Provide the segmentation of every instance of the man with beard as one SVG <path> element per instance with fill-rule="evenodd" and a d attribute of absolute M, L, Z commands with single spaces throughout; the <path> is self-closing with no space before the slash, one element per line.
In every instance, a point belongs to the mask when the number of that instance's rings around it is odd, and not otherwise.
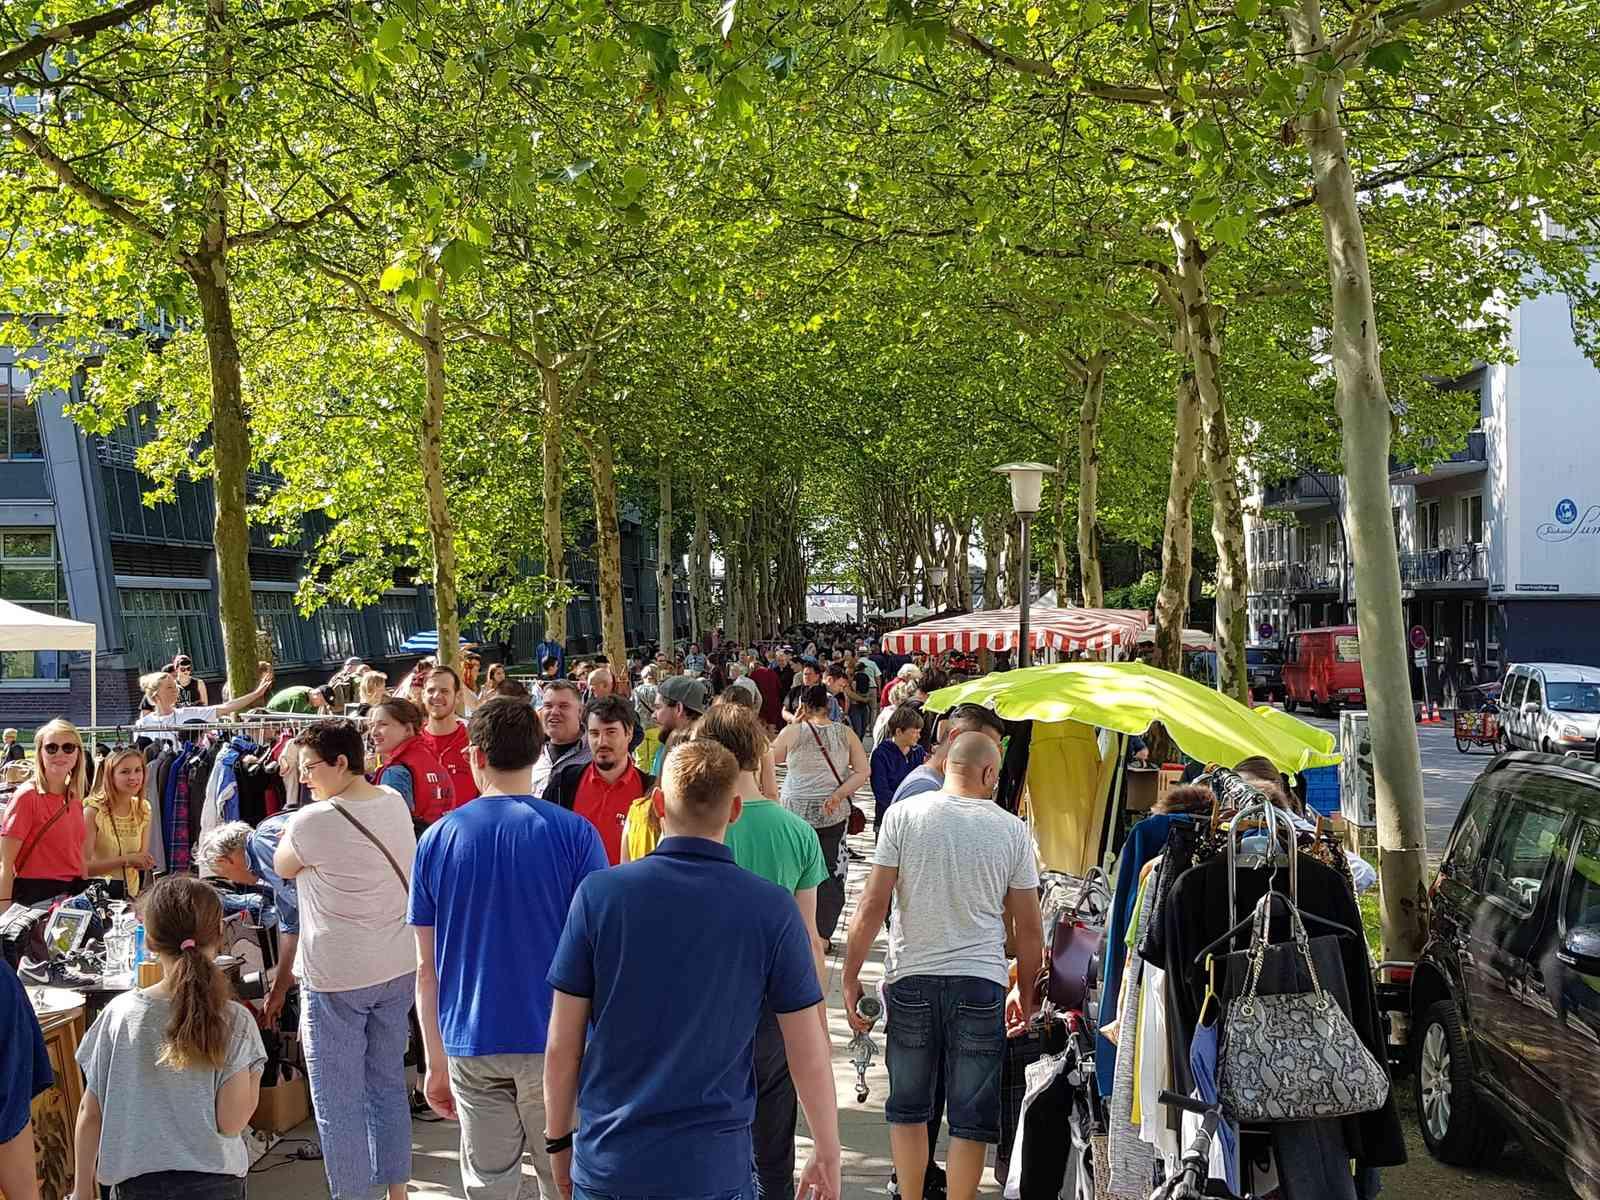
<path fill-rule="evenodd" d="M 555 773 L 565 765 L 590 762 L 591 753 L 583 734 L 583 701 L 576 684 L 566 680 L 549 680 L 543 686 L 543 705 L 538 712 L 548 741 L 533 768 L 531 783 L 532 794 L 543 798 Z"/>
<path fill-rule="evenodd" d="M 710 705 L 710 691 L 705 681 L 687 676 L 671 676 L 658 685 L 655 716 L 662 740 L 653 764 L 652 773 L 656 778 L 660 777 L 668 748 L 669 740 L 674 732 L 691 728 Z"/>
<path fill-rule="evenodd" d="M 589 701 L 586 718 L 590 763 L 568 763 L 553 774 L 544 798 L 585 818 L 599 831 L 610 866 L 621 863 L 623 829 L 631 806 L 654 787 L 655 777 L 638 771 L 629 757 L 629 744 L 637 720 L 631 703 L 614 694 Z"/>
<path fill-rule="evenodd" d="M 449 666 L 436 666 L 428 676 L 423 688 L 423 699 L 428 719 L 418 735 L 420 742 L 439 762 L 449 774 L 454 792 L 454 807 L 460 807 L 477 796 L 478 790 L 467 762 L 468 729 L 466 720 L 457 716 L 458 697 L 461 691 L 460 676 Z"/>

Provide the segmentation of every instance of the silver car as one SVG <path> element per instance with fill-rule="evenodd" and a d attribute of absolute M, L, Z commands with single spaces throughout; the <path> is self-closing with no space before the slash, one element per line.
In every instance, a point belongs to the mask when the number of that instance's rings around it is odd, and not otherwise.
<path fill-rule="evenodd" d="M 1600 668 L 1556 663 L 1533 663 L 1516 665 L 1507 675 L 1500 697 L 1501 725 L 1510 747 L 1558 754 L 1593 755 L 1600 740 Z"/>

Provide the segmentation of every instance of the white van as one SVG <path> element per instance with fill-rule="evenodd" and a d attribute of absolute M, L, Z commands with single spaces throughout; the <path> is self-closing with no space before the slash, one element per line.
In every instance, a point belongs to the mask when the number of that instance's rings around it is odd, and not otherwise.
<path fill-rule="evenodd" d="M 1600 668 L 1556 663 L 1517 664 L 1507 675 L 1499 698 L 1503 734 L 1511 747 L 1560 754 L 1577 753 L 1587 757 L 1594 754 L 1600 737 Z"/>

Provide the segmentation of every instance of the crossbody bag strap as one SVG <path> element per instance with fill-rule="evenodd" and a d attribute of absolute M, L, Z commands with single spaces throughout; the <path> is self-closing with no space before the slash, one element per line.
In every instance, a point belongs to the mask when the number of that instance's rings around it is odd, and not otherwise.
<path fill-rule="evenodd" d="M 404 890 L 409 894 L 409 880 L 396 859 L 387 847 L 356 817 L 336 801 L 329 801 L 333 808 L 348 821 L 366 838 L 379 849 L 394 871 Z"/>
<path fill-rule="evenodd" d="M 833 763 L 832 759 L 815 726 L 811 721 L 804 722 L 814 739 L 838 785 L 842 787 L 844 780 Z"/>
<path fill-rule="evenodd" d="M 14 863 L 14 874 L 20 878 L 22 869 L 39 843 L 49 831 L 69 810 L 71 803 L 70 797 L 64 799 L 62 807 L 58 810 L 37 830 L 24 842 Z"/>

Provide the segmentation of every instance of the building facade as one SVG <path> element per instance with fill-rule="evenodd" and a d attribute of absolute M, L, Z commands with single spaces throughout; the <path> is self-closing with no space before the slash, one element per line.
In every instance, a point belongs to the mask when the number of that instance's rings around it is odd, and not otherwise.
<path fill-rule="evenodd" d="M 1429 469 L 1394 463 L 1390 476 L 1393 523 L 1408 626 L 1423 630 L 1427 641 L 1429 694 L 1450 699 L 1461 686 L 1498 677 L 1517 662 L 1552 661 L 1600 665 L 1600 485 L 1595 468 L 1600 446 L 1593 419 L 1600 401 L 1600 372 L 1577 343 L 1569 300 L 1558 293 L 1524 303 L 1511 315 L 1511 362 L 1485 366 L 1452 385 L 1478 394 L 1480 420 L 1462 444 Z M 1247 513 L 1251 623 L 1258 640 L 1275 641 L 1292 630 L 1354 620 L 1359 601 L 1348 548 L 1344 481 L 1340 476 L 1309 473 L 1261 486 Z M 1421 693 L 1423 671 L 1413 667 L 1414 685 Z"/>
<path fill-rule="evenodd" d="M 215 499 L 209 481 L 179 481 L 172 502 L 144 504 L 148 482 L 133 466 L 142 426 L 132 419 L 108 436 L 87 436 L 66 416 L 67 395 L 44 391 L 28 400 L 28 374 L 6 352 L 0 355 L 0 598 L 97 626 L 101 723 L 124 721 L 136 713 L 138 676 L 187 653 L 216 698 L 224 671 L 212 534 Z M 400 580 L 374 604 L 359 609 L 331 603 L 307 618 L 296 609 L 293 598 L 316 532 L 313 527 L 299 546 L 273 547 L 260 529 L 252 531 L 249 560 L 256 625 L 269 636 L 280 683 L 321 682 L 352 654 L 388 670 L 392 679 L 419 657 L 400 650 L 407 637 L 436 625 L 429 589 Z M 89 709 L 87 655 L 54 651 L 0 653 L 0 724 L 24 726 L 59 715 L 86 722 Z M 628 645 L 657 640 L 655 537 L 634 508 L 622 516 L 624 606 Z M 599 619 L 591 536 L 569 552 L 568 575 L 579 593 L 568 608 L 569 651 L 579 654 L 599 649 Z M 501 649 L 515 661 L 528 661 L 543 625 L 533 616 L 518 626 Z M 683 637 L 689 618 L 687 591 L 675 590 L 676 634 Z M 252 489 L 270 487 L 266 479 L 251 478 Z"/>

